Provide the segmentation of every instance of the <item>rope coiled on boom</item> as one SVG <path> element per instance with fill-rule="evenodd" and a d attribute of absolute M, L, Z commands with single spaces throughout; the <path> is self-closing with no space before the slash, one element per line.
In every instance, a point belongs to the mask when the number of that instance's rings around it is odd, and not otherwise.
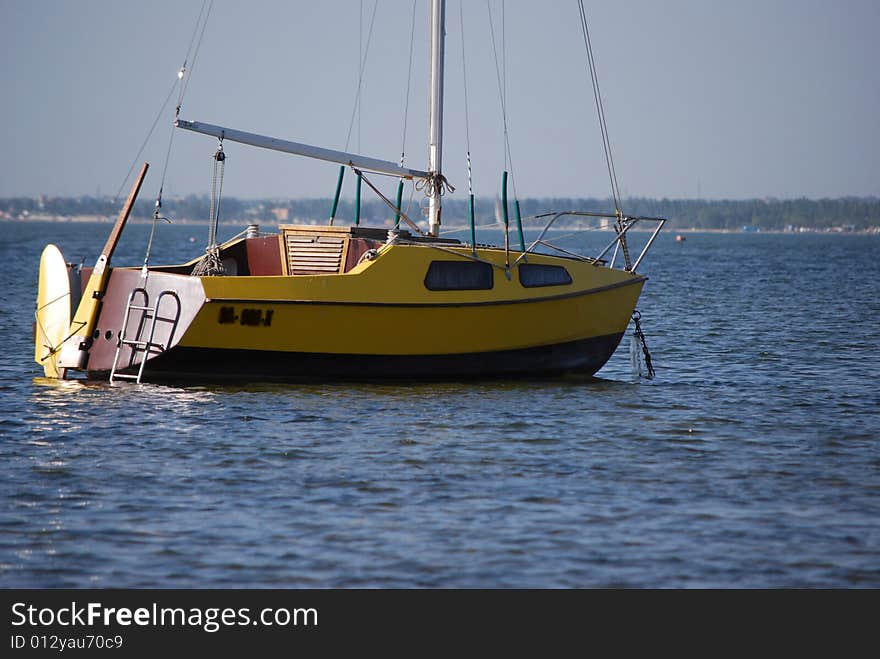
<path fill-rule="evenodd" d="M 455 187 L 448 181 L 444 175 L 439 172 L 430 172 L 427 177 L 416 182 L 415 187 L 417 191 L 424 191 L 425 195 L 429 197 L 436 196 L 441 196 L 455 191 Z"/>

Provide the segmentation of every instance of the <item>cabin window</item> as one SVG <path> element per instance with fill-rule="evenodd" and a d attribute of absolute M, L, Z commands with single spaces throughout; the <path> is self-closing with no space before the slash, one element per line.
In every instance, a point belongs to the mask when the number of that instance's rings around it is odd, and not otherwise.
<path fill-rule="evenodd" d="M 426 288 L 433 291 L 456 290 L 488 290 L 493 288 L 494 280 L 493 270 L 490 264 L 481 262 L 457 260 L 458 261 L 435 261 L 431 263 L 424 281 Z"/>
<path fill-rule="evenodd" d="M 520 282 L 522 286 L 527 288 L 560 285 L 568 285 L 572 283 L 572 278 L 568 272 L 564 267 L 560 266 L 540 264 L 531 264 L 521 263 L 518 268 Z"/>

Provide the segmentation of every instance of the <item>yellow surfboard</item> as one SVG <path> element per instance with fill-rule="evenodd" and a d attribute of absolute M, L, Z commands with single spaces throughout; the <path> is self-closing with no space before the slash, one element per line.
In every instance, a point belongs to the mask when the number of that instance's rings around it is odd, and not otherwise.
<path fill-rule="evenodd" d="M 70 330 L 72 297 L 69 270 L 62 253 L 57 246 L 50 244 L 43 249 L 40 262 L 37 307 L 35 317 L 35 361 L 42 366 L 46 377 L 63 379 L 66 369 L 59 369 L 57 365 L 58 353 Z"/>

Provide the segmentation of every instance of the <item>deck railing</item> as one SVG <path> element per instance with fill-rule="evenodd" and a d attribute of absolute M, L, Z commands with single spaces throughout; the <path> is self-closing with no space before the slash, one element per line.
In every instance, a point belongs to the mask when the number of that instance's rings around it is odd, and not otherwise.
<path fill-rule="evenodd" d="M 533 216 L 527 219 L 538 219 L 549 218 L 539 235 L 517 259 L 517 262 L 536 250 L 537 246 L 543 246 L 571 257 L 599 264 L 605 264 L 604 257 L 614 247 L 614 252 L 610 263 L 607 264 L 609 268 L 614 268 L 618 252 L 621 247 L 626 245 L 626 235 L 630 229 L 640 222 L 656 222 L 657 225 L 647 242 L 631 266 L 623 268 L 635 272 L 649 250 L 660 231 L 666 222 L 667 218 L 640 216 L 631 216 L 597 212 L 577 211 L 571 210 L 545 213 Z M 561 248 L 546 241 L 545 236 L 556 221 L 563 216 L 575 216 L 612 219 L 616 222 L 614 228 L 617 233 L 613 240 L 594 257 L 584 256 Z"/>

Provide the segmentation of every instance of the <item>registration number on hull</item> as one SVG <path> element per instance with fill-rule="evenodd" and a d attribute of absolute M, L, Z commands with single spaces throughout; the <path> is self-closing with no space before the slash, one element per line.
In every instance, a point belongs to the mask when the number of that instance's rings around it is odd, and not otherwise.
<path fill-rule="evenodd" d="M 271 326 L 274 310 L 272 309 L 250 308 L 243 308 L 238 310 L 233 306 L 222 306 L 219 310 L 218 320 L 219 324 L 239 324 L 243 326 L 263 327 L 267 327 Z"/>

